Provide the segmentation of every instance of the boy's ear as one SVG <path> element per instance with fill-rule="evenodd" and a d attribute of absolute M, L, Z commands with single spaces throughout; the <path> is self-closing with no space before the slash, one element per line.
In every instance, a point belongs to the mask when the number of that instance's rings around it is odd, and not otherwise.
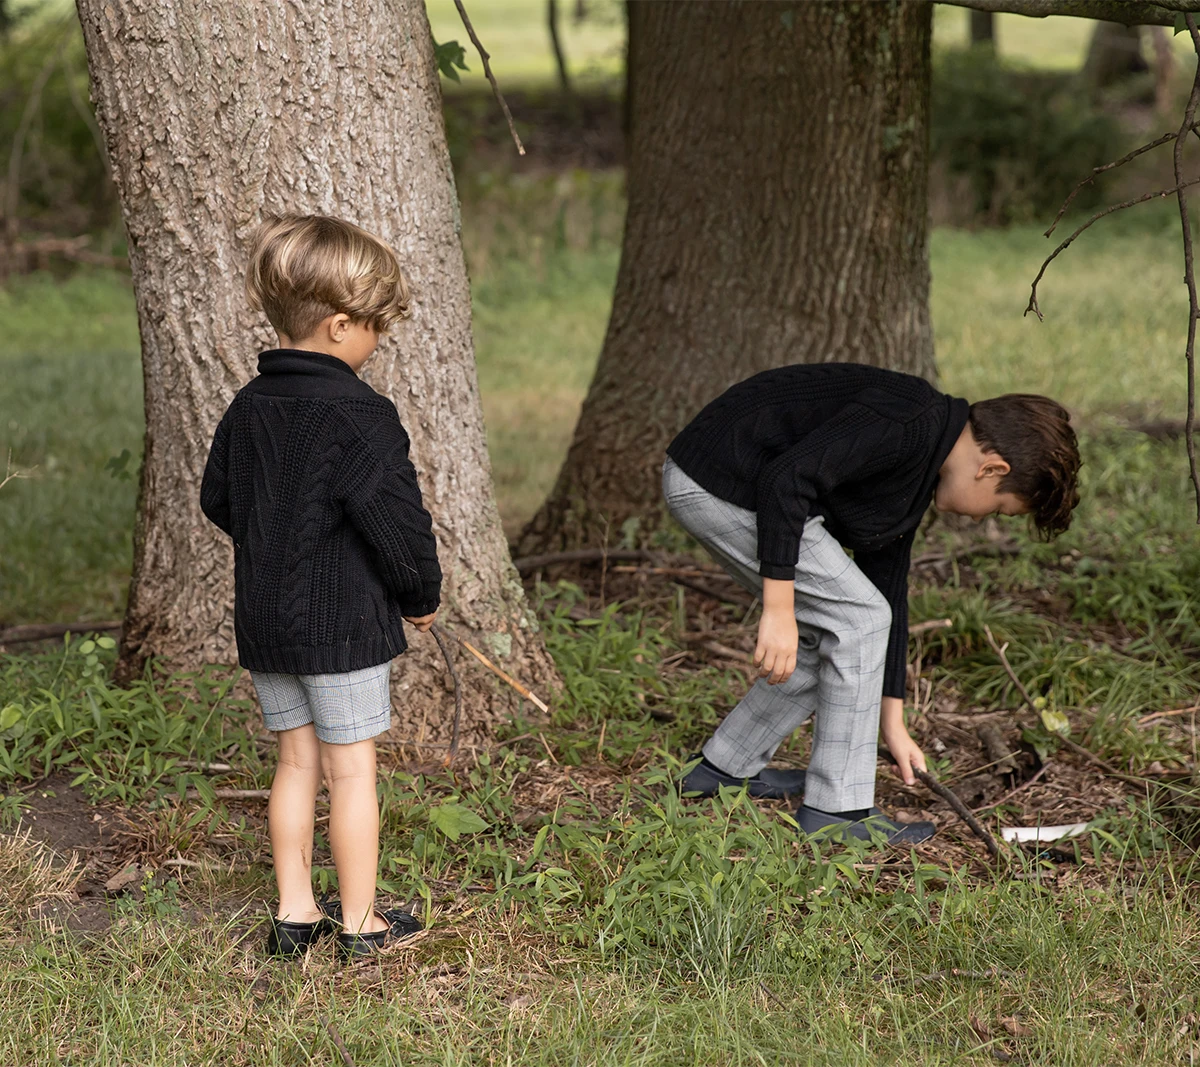
<path fill-rule="evenodd" d="M 1011 472 L 1011 465 L 996 453 L 986 453 L 984 459 L 977 472 L 976 479 L 993 478 L 1003 478 Z"/>
<path fill-rule="evenodd" d="M 351 324 L 350 317 L 344 313 L 338 313 L 325 320 L 331 341 L 340 342 L 344 340 L 348 329 Z"/>

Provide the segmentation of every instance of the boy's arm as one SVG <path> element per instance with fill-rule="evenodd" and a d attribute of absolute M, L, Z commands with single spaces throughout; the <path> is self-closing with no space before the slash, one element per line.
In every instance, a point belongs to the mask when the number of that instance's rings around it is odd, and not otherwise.
<path fill-rule="evenodd" d="M 225 533 L 231 536 L 231 521 L 228 490 L 228 467 L 229 435 L 226 414 L 216 429 L 203 477 L 200 495 L 201 508 L 206 517 Z"/>
<path fill-rule="evenodd" d="M 907 596 L 911 551 L 915 535 L 915 529 L 889 545 L 871 553 L 855 553 L 855 563 L 887 599 L 892 611 L 892 620 L 886 656 L 880 722 L 880 727 L 884 740 L 897 763 L 901 776 L 907 784 L 913 784 L 915 780 L 912 768 L 927 769 L 924 755 L 908 733 L 904 720 L 903 702 L 905 694 L 908 641 L 908 615 Z"/>
<path fill-rule="evenodd" d="M 440 603 L 441 575 L 431 517 L 424 507 L 414 467 L 408 457 L 409 440 L 393 408 L 390 417 L 381 417 L 359 444 L 354 445 L 345 471 L 343 505 L 349 518 L 374 552 L 383 580 L 399 602 L 404 617 L 419 618 L 435 613 Z"/>
<path fill-rule="evenodd" d="M 756 512 L 758 520 L 758 553 L 761 577 L 793 581 L 803 528 L 813 503 L 838 484 L 872 476 L 895 462 L 903 440 L 904 426 L 864 403 L 851 403 L 769 463 L 760 474 L 756 486 Z"/>
<path fill-rule="evenodd" d="M 903 699 L 905 695 L 908 642 L 908 581 L 911 553 L 916 531 L 914 529 L 890 544 L 873 552 L 860 552 L 855 554 L 855 562 L 859 568 L 885 597 L 891 608 L 892 620 L 885 662 L 883 696 Z"/>

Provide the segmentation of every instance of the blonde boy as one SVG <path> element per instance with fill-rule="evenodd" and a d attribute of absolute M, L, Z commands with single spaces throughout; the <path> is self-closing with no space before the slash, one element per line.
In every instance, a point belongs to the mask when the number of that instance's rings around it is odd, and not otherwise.
<path fill-rule="evenodd" d="M 424 633 L 432 625 L 440 600 L 441 576 L 429 513 L 424 509 L 405 433 L 394 405 L 357 377 L 383 332 L 409 314 L 409 292 L 395 254 L 384 242 L 348 222 L 332 217 L 291 215 L 268 219 L 255 234 L 245 287 L 251 307 L 263 311 L 279 336 L 279 348 L 259 354 L 258 376 L 239 391 L 217 428 L 200 491 L 205 516 L 233 539 L 235 556 L 235 627 L 240 664 L 251 672 L 268 729 L 278 734 L 280 752 L 267 813 L 280 902 L 268 938 L 268 951 L 279 956 L 301 953 L 341 922 L 336 945 L 343 959 L 371 955 L 390 938 L 420 929 L 411 915 L 374 907 L 379 820 L 375 779 L 375 737 L 390 727 L 389 662 L 406 648 L 402 619 Z M 330 793 L 329 837 L 342 900 L 324 915 L 313 897 L 311 873 L 315 799 L 323 777 Z"/>

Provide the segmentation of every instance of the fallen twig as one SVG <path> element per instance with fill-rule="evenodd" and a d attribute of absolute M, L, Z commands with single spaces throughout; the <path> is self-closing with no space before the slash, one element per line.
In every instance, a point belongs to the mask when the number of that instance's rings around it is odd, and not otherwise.
<path fill-rule="evenodd" d="M 1000 854 L 1000 849 L 994 838 L 978 821 L 955 793 L 927 772 L 914 767 L 914 772 L 920 781 L 936 794 L 946 800 L 958 815 L 969 827 L 975 835 L 983 841 L 993 859 L 997 859 Z"/>
<path fill-rule="evenodd" d="M 999 978 L 1003 979 L 1015 977 L 1015 972 L 995 967 L 990 967 L 982 970 L 974 970 L 955 968 L 933 972 L 926 975 L 915 976 L 913 980 L 917 985 L 935 982 L 940 982 L 950 978 L 962 978 L 974 980 L 990 980 Z"/>
<path fill-rule="evenodd" d="M 76 634 L 109 632 L 120 630 L 123 624 L 122 620 L 109 620 L 98 622 L 87 622 L 83 621 L 63 624 L 29 624 L 14 626 L 0 631 L 0 645 L 30 642 L 64 636 L 68 633 Z"/>
<path fill-rule="evenodd" d="M 452 631 L 443 631 L 454 637 L 460 644 L 486 667 L 501 679 L 545 713 L 549 713 L 549 707 L 530 690 L 493 663 L 480 651 L 471 644 Z"/>
<path fill-rule="evenodd" d="M 356 1067 L 355 1062 L 335 1026 L 325 1015 L 321 1014 L 318 1019 L 326 1030 L 338 1051 L 342 1059 L 344 1067 Z"/>
<path fill-rule="evenodd" d="M 985 636 L 990 646 L 997 655 L 1004 669 L 1030 710 L 1041 719 L 1041 710 L 1016 674 L 1006 656 L 1007 643 L 1002 646 L 997 642 L 989 627 L 984 625 Z M 1079 754 L 1103 769 L 1110 775 L 1120 778 L 1129 778 L 1082 745 L 1063 735 L 1056 734 L 1062 744 Z"/>
<path fill-rule="evenodd" d="M 671 579 L 677 584 L 691 589 L 701 594 L 716 600 L 743 606 L 752 605 L 754 598 L 739 588 L 723 592 L 690 578 L 677 576 Z"/>
<path fill-rule="evenodd" d="M 489 61 L 490 57 L 475 32 L 461 0 L 454 0 L 455 5 L 471 40 L 475 46 L 481 58 L 485 74 L 491 84 L 495 96 L 504 114 L 519 155 L 524 156 L 526 151 L 517 133 L 511 113 L 491 69 Z"/>
<path fill-rule="evenodd" d="M 996 808 L 1006 803 L 1018 794 L 1036 783 L 1046 772 L 1051 765 L 1051 761 L 1046 761 L 1040 769 L 1025 782 L 1011 790 L 995 802 L 974 809 L 975 814 Z"/>
<path fill-rule="evenodd" d="M 458 752 L 460 738 L 460 728 L 462 709 L 462 696 L 460 679 L 441 629 L 437 624 L 431 624 L 430 631 L 442 653 L 453 682 L 455 709 L 452 727 L 452 733 L 445 764 L 450 767 L 456 757 Z"/>
<path fill-rule="evenodd" d="M 609 561 L 651 561 L 658 557 L 648 551 L 642 550 L 627 550 L 582 549 L 547 553 L 517 558 L 512 561 L 515 568 L 520 574 L 526 574 L 546 566 L 569 563 L 587 563 Z"/>
<path fill-rule="evenodd" d="M 1156 722 L 1166 718 L 1191 713 L 1200 712 L 1200 704 L 1187 707 L 1160 711 L 1151 713 L 1140 718 L 1137 724 L 1139 728 L 1144 728 Z"/>
<path fill-rule="evenodd" d="M 949 618 L 945 618 L 913 623 L 908 626 L 908 632 L 910 636 L 918 635 L 937 630 L 949 628 L 953 626 L 953 620 Z"/>

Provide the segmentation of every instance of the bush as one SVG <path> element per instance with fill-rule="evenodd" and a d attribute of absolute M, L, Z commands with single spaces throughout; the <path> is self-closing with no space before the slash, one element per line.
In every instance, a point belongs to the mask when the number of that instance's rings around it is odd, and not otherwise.
<path fill-rule="evenodd" d="M 53 18 L 40 7 L 0 37 L 0 156 L 10 161 L 18 138 L 20 161 L 16 215 L 23 229 L 69 235 L 118 227 L 117 200 L 101 146 L 101 135 L 91 110 L 84 40 L 76 18 Z"/>
<path fill-rule="evenodd" d="M 986 223 L 1001 224 L 1052 217 L 1076 183 L 1093 168 L 1114 158 L 1121 153 L 1121 132 L 1114 118 L 1092 108 L 1083 88 L 1072 75 L 1014 69 L 980 50 L 944 52 L 934 64 L 931 123 L 931 154 L 934 166 L 966 179 L 972 203 L 955 205 L 959 213 L 981 215 Z M 1096 202 L 1102 193 L 1100 181 L 1084 188 L 1075 202 L 1083 208 Z"/>

